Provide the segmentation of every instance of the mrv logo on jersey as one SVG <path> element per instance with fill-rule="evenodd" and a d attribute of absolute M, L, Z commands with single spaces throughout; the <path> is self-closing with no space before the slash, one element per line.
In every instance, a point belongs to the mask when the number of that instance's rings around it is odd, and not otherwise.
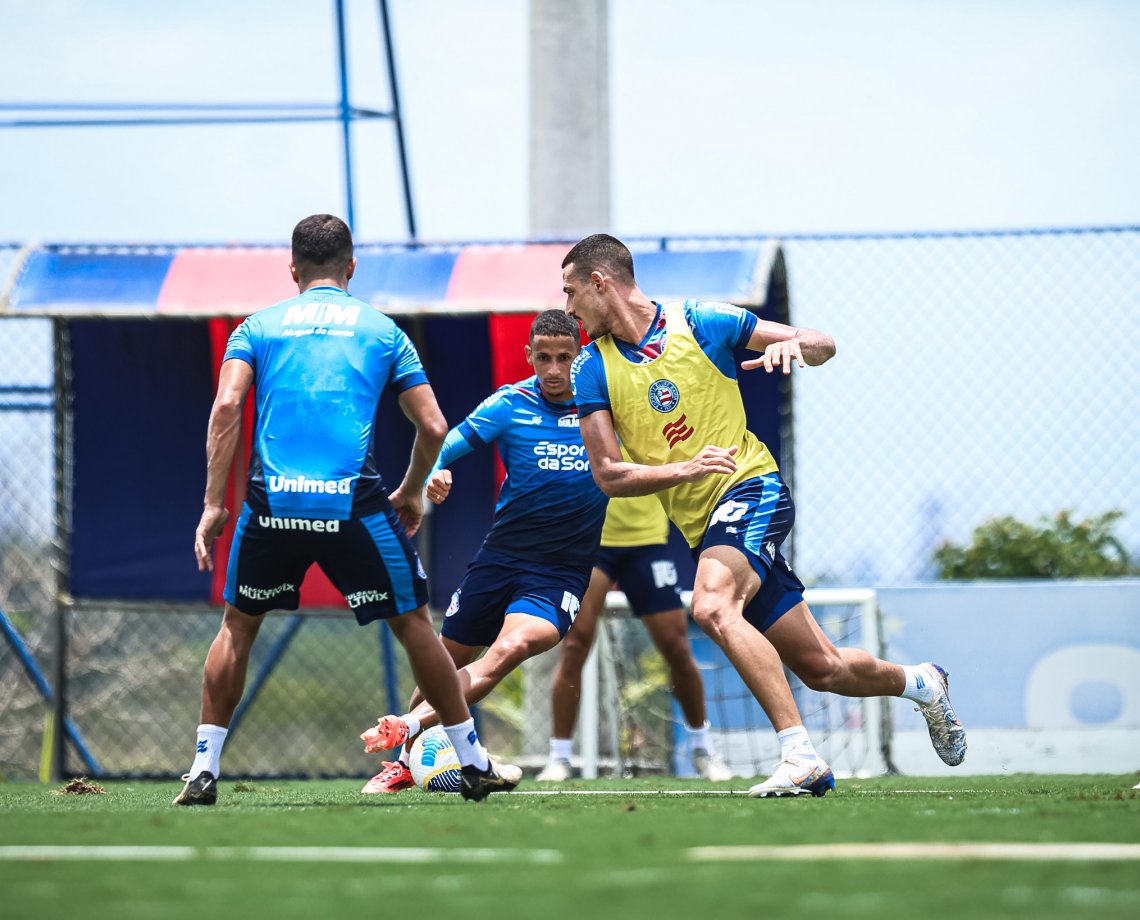
<path fill-rule="evenodd" d="M 259 515 L 258 520 L 261 527 L 267 529 L 274 529 L 304 531 L 327 533 L 338 533 L 340 528 L 340 521 L 302 518 L 287 518 Z"/>
<path fill-rule="evenodd" d="M 352 477 L 337 480 L 321 480 L 309 479 L 303 476 L 292 478 L 270 475 L 268 485 L 269 492 L 288 492 L 322 494 L 351 494 Z"/>
<path fill-rule="evenodd" d="M 311 326 L 316 325 L 326 326 L 330 325 L 351 326 L 357 323 L 361 309 L 359 305 L 353 305 L 316 302 L 293 305 L 287 308 L 282 322 L 282 326 L 299 325 Z"/>
<path fill-rule="evenodd" d="M 589 469 L 589 460 L 584 456 L 586 452 L 583 444 L 572 444 L 543 441 L 533 446 L 533 453 L 539 458 L 538 465 L 541 469 L 569 471 L 583 471 Z"/>

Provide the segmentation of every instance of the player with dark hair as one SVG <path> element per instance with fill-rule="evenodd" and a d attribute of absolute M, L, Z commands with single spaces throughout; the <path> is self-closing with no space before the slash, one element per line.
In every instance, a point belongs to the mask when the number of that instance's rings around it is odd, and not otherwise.
<path fill-rule="evenodd" d="M 598 233 L 577 243 L 562 261 L 566 309 L 594 340 L 575 361 L 571 379 L 592 471 L 600 487 L 611 497 L 655 493 L 698 558 L 691 611 L 698 624 L 722 649 L 767 714 L 780 738 L 782 760 L 771 777 L 749 790 L 752 796 L 822 795 L 835 786 L 833 774 L 811 744 L 783 670 L 782 661 L 810 688 L 855 697 L 897 695 L 916 702 L 926 720 L 935 750 L 947 765 L 961 764 L 966 752 L 965 732 L 949 701 L 947 672 L 931 663 L 905 667 L 878 659 L 860 648 L 835 648 L 817 624 L 803 599 L 803 586 L 779 551 L 795 517 L 791 497 L 766 446 L 748 431 L 732 350 L 743 345 L 763 355 L 743 362 L 742 368 L 790 373 L 793 364 L 819 366 L 835 354 L 834 340 L 821 332 L 763 320 L 731 304 L 690 301 L 662 306 L 649 299 L 636 285 L 629 249 L 614 237 Z"/>
<path fill-rule="evenodd" d="M 216 799 L 221 756 L 230 721 L 243 692 L 249 653 L 267 611 L 298 608 L 300 586 L 309 567 L 316 563 L 345 597 L 361 626 L 382 618 L 403 645 L 419 685 L 438 708 L 462 766 L 461 792 L 467 798 L 480 800 L 493 791 L 514 788 L 522 774 L 516 766 L 496 763 L 480 744 L 451 659 L 436 636 L 427 607 L 426 576 L 410 540 L 423 516 L 422 487 L 444 440 L 446 424 L 412 343 L 391 319 L 346 292 L 356 266 L 349 227 L 331 214 L 302 219 L 293 232 L 290 272 L 301 294 L 250 316 L 230 335 L 207 433 L 207 479 L 203 512 L 193 544 L 200 571 L 213 570 L 212 546 L 231 515 L 224 506 L 225 489 L 239 441 L 242 406 L 255 385 L 257 409 L 246 499 L 237 522 L 228 561 L 223 622 L 206 658 L 195 759 L 174 805 L 213 805 Z M 401 486 L 388 495 L 376 467 L 377 405 L 385 388 L 391 388 L 417 433 Z"/>
<path fill-rule="evenodd" d="M 573 628 L 560 645 L 560 655 L 552 683 L 552 733 L 548 763 L 536 778 L 546 783 L 571 779 L 572 736 L 579 709 L 582 670 L 593 643 L 608 591 L 619 583 L 634 616 L 643 623 L 669 670 L 671 689 L 684 714 L 690 759 L 697 776 L 714 781 L 728 781 L 733 775 L 713 747 L 710 724 L 707 720 L 703 681 L 688 638 L 688 617 L 682 603 L 677 570 L 668 545 L 669 522 L 659 501 L 653 495 L 610 499 L 598 554 L 589 586 Z"/>
<path fill-rule="evenodd" d="M 577 412 L 570 388 L 570 366 L 580 350 L 578 325 L 558 309 L 537 314 L 524 353 L 535 374 L 529 378 L 497 389 L 447 435 L 438 463 L 428 479 L 426 496 L 437 505 L 446 499 L 452 487 L 451 463 L 477 448 L 496 443 L 506 472 L 495 511 L 494 523 L 451 600 L 442 625 L 442 641 L 458 668 L 467 703 L 478 702 L 523 661 L 552 648 L 566 635 L 579 610 L 597 554 L 607 499 L 594 482 L 579 433 Z M 384 763 L 381 771 L 361 789 L 365 794 L 398 792 L 414 785 L 407 763 L 414 736 L 439 721 L 436 711 L 418 687 L 404 716 L 387 715 L 361 736 L 369 753 L 405 746 L 396 761 Z"/>

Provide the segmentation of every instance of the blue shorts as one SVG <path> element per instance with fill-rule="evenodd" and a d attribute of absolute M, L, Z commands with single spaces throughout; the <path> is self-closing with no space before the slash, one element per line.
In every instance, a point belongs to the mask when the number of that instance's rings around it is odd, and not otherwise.
<path fill-rule="evenodd" d="M 344 521 L 274 516 L 253 511 L 249 505 L 244 505 L 235 529 L 229 556 L 224 600 L 244 613 L 256 616 L 275 609 L 296 610 L 299 604 L 299 588 L 310 566 L 315 562 L 344 596 L 360 625 L 411 611 L 428 603 L 426 574 L 416 552 L 391 506 L 376 514 Z"/>
<path fill-rule="evenodd" d="M 778 474 L 772 473 L 744 481 L 728 491 L 715 508 L 701 545 L 694 551 L 694 558 L 707 548 L 719 545 L 733 546 L 743 553 L 762 580 L 760 588 L 744 610 L 745 619 L 763 633 L 785 613 L 803 600 L 804 586 L 779 551 L 794 522 L 795 510 L 788 488 Z"/>
<path fill-rule="evenodd" d="M 490 646 L 499 636 L 507 613 L 526 613 L 548 621 L 558 629 L 560 639 L 566 635 L 577 613 L 588 586 L 591 570 L 589 566 L 571 566 L 530 562 L 481 549 L 470 565 L 446 612 L 441 634 L 452 641 L 472 647 Z"/>
<path fill-rule="evenodd" d="M 620 587 L 627 599 L 634 616 L 640 617 L 683 608 L 676 566 L 670 555 L 668 543 L 625 547 L 601 547 L 595 566 Z"/>

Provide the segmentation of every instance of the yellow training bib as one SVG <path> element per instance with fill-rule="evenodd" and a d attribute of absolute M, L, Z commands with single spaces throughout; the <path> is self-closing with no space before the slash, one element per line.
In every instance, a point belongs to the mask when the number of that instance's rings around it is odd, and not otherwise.
<path fill-rule="evenodd" d="M 724 375 L 701 348 L 684 317 L 683 303 L 665 304 L 666 340 L 662 354 L 646 364 L 634 364 L 622 356 L 610 335 L 596 340 L 604 364 L 614 426 L 625 451 L 633 462 L 654 466 L 693 459 L 705 445 L 739 448 L 734 458 L 738 469 L 730 475 L 715 474 L 656 493 L 667 514 L 693 548 L 702 540 L 709 516 L 723 494 L 738 483 L 778 469 L 767 447 L 748 431 L 745 412 L 737 381 Z"/>

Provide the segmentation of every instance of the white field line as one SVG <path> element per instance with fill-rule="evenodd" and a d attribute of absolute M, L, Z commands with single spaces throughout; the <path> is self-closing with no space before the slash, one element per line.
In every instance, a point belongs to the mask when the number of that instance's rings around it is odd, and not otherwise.
<path fill-rule="evenodd" d="M 1075 861 L 1140 861 L 1140 844 L 1073 843 L 844 843 L 836 844 L 784 846 L 720 846 L 689 848 L 685 855 L 691 860 L 703 862 L 742 861 L 803 861 L 860 859 L 891 860 Z"/>
<path fill-rule="evenodd" d="M 390 863 L 491 863 L 495 862 L 558 863 L 563 859 L 561 851 L 498 848 L 356 847 L 233 847 L 137 846 L 1 846 L 0 861 L 136 861 L 239 860 L 271 862 Z"/>
<path fill-rule="evenodd" d="M 644 790 L 587 790 L 550 788 L 542 789 L 515 790 L 509 793 L 510 796 L 528 795 L 535 796 L 576 795 L 589 796 L 713 796 L 720 795 L 748 797 L 748 789 L 698 789 Z M 983 790 L 963 789 L 937 790 L 938 789 L 906 790 L 879 790 L 866 792 L 862 791 L 851 793 L 841 789 L 838 794 L 852 794 L 862 796 L 873 796 L 911 794 L 915 793 L 941 795 L 969 794 L 980 792 Z"/>

